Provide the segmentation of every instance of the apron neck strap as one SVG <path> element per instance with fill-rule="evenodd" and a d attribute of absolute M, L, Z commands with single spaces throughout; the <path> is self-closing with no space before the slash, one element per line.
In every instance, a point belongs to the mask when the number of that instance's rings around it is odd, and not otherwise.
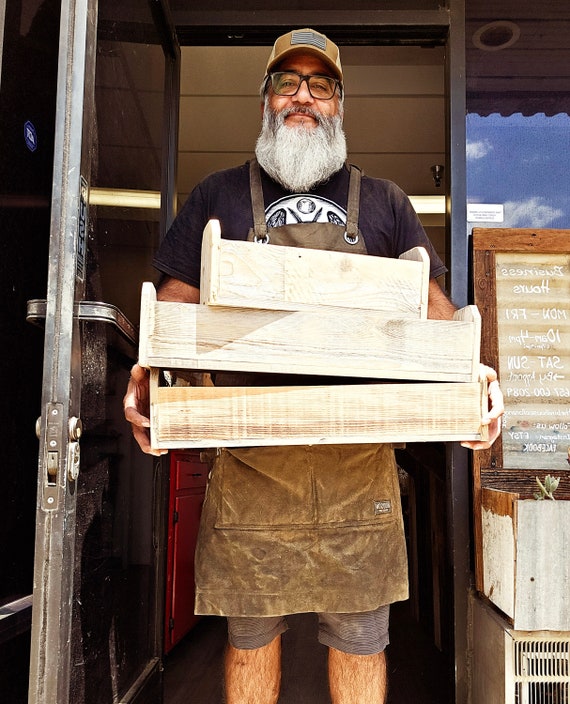
<path fill-rule="evenodd" d="M 350 172 L 349 188 L 347 206 L 347 224 L 346 228 L 347 234 L 350 238 L 355 238 L 358 234 L 358 225 L 360 200 L 361 170 L 356 166 L 346 164 L 349 168 Z"/>
<path fill-rule="evenodd" d="M 265 209 L 259 164 L 254 156 L 249 163 L 251 204 L 252 204 L 254 232 L 255 238 L 263 241 L 267 238 L 268 232 L 265 215 Z"/>
<path fill-rule="evenodd" d="M 267 237 L 268 231 L 265 216 L 265 210 L 261 178 L 260 167 L 255 157 L 249 161 L 250 191 L 253 215 L 254 235 L 259 239 L 263 240 Z M 360 169 L 353 165 L 347 164 L 350 174 L 347 208 L 347 235 L 352 238 L 356 237 L 358 233 L 358 228 L 360 197 L 361 173 Z"/>

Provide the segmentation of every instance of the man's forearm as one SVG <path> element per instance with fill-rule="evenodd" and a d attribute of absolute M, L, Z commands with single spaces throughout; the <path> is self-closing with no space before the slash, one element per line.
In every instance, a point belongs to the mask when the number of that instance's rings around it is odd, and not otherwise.
<path fill-rule="evenodd" d="M 453 315 L 457 309 L 441 288 L 435 279 L 430 279 L 428 295 L 428 318 L 433 319 L 441 319 L 448 320 L 453 318 Z"/>
<path fill-rule="evenodd" d="M 172 277 L 165 277 L 160 284 L 157 293 L 157 299 L 164 301 L 174 301 L 188 303 L 200 303 L 200 293 L 199 289 Z"/>

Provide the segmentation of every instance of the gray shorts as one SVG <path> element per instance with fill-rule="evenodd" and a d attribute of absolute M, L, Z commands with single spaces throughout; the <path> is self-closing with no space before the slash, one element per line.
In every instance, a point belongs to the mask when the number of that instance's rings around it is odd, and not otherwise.
<path fill-rule="evenodd" d="M 384 605 L 375 610 L 358 613 L 318 614 L 319 627 L 318 632 L 318 641 L 324 645 L 352 655 L 370 655 L 382 652 L 389 643 L 389 605 Z M 276 617 L 228 617 L 228 631 L 230 644 L 237 649 L 251 650 L 263 647 L 288 629 L 286 617 L 277 615 Z"/>

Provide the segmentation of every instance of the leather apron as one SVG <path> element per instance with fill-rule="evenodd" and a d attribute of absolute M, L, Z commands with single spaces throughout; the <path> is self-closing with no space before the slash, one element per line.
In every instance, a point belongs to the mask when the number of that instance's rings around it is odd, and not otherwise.
<path fill-rule="evenodd" d="M 346 613 L 364 611 L 408 598 L 407 558 L 396 465 L 392 445 L 349 444 L 242 448 L 217 450 L 203 511 L 196 555 L 196 614 L 242 616 L 271 616 L 310 612 Z M 255 160 L 249 164 L 254 226 L 247 239 L 274 244 L 359 253 L 367 253 L 358 225 L 360 171 L 351 166 L 346 228 L 330 223 L 303 223 L 267 229 L 259 168 Z M 242 383 L 242 379 L 225 374 L 215 381 L 223 385 Z"/>

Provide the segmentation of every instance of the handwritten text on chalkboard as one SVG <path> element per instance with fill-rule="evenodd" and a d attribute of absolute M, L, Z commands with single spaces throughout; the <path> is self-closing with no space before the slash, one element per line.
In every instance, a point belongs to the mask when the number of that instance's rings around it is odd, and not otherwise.
<path fill-rule="evenodd" d="M 528 254 L 515 252 L 496 253 L 497 320 L 501 385 L 505 399 L 505 412 L 503 426 L 503 466 L 547 470 L 569 468 L 566 461 L 570 442 L 570 255 L 546 253 L 534 255 L 530 265 Z"/>

